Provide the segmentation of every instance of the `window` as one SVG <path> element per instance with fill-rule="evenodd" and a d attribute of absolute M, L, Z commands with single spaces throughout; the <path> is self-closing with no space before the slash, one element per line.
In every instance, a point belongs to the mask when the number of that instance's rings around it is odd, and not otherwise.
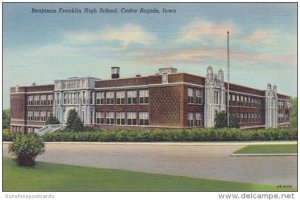
<path fill-rule="evenodd" d="M 44 111 L 43 110 L 40 114 L 40 120 L 44 122 L 46 121 L 46 112 Z"/>
<path fill-rule="evenodd" d="M 67 94 L 64 94 L 64 104 L 67 104 Z"/>
<path fill-rule="evenodd" d="M 90 111 L 90 124 L 94 123 L 93 122 L 93 117 L 94 119 L 93 115 L 93 111 Z"/>
<path fill-rule="evenodd" d="M 82 101 L 84 105 L 86 102 L 86 95 L 84 90 L 82 93 Z"/>
<path fill-rule="evenodd" d="M 74 93 L 70 93 L 69 96 L 70 100 L 70 104 L 74 104 Z"/>
<path fill-rule="evenodd" d="M 104 104 L 104 92 L 97 92 L 96 95 L 96 104 Z"/>
<path fill-rule="evenodd" d="M 198 126 L 202 126 L 202 117 L 201 113 L 196 113 L 195 116 L 196 120 L 195 121 L 195 125 Z"/>
<path fill-rule="evenodd" d="M 136 104 L 137 102 L 137 91 L 135 90 L 129 90 L 131 91 L 127 91 L 127 104 Z"/>
<path fill-rule="evenodd" d="M 221 93 L 217 90 L 215 90 L 214 95 L 214 102 L 215 104 L 219 104 L 220 100 L 218 99 L 220 99 L 220 95 L 218 94 Z"/>
<path fill-rule="evenodd" d="M 233 93 L 232 97 L 232 101 L 235 101 L 235 95 Z"/>
<path fill-rule="evenodd" d="M 114 92 L 106 92 L 106 104 L 114 104 Z"/>
<path fill-rule="evenodd" d="M 77 93 L 74 93 L 74 104 L 77 104 L 77 100 L 78 96 L 77 98 Z"/>
<path fill-rule="evenodd" d="M 46 105 L 46 95 L 41 95 L 41 102 L 40 100 L 41 105 Z"/>
<path fill-rule="evenodd" d="M 135 112 L 127 112 L 127 124 L 130 125 L 136 125 L 137 123 L 137 119 L 136 121 L 137 116 Z"/>
<path fill-rule="evenodd" d="M 47 119 L 49 119 L 52 113 L 53 112 L 47 112 Z"/>
<path fill-rule="evenodd" d="M 33 96 L 28 96 L 28 99 L 27 104 L 29 105 L 33 105 Z"/>
<path fill-rule="evenodd" d="M 193 94 L 193 89 L 192 88 L 188 88 L 188 103 L 194 103 Z"/>
<path fill-rule="evenodd" d="M 34 121 L 39 121 L 40 119 L 40 113 L 38 111 L 34 111 Z"/>
<path fill-rule="evenodd" d="M 116 112 L 116 124 L 119 125 L 125 125 L 125 112 Z"/>
<path fill-rule="evenodd" d="M 236 96 L 236 101 L 239 102 L 240 100 L 239 95 Z"/>
<path fill-rule="evenodd" d="M 28 111 L 27 113 L 27 117 L 28 121 L 33 121 L 33 112 L 32 111 Z"/>
<path fill-rule="evenodd" d="M 162 83 L 168 83 L 168 74 L 167 73 L 163 73 L 162 76 Z"/>
<path fill-rule="evenodd" d="M 89 99 L 89 103 L 92 104 L 93 104 L 93 91 L 90 91 Z"/>
<path fill-rule="evenodd" d="M 193 113 L 188 113 L 188 126 L 194 126 L 194 118 Z"/>
<path fill-rule="evenodd" d="M 139 125 L 149 125 L 148 112 L 139 112 Z"/>
<path fill-rule="evenodd" d="M 81 104 L 82 102 L 81 96 L 81 92 L 78 92 L 78 104 Z"/>
<path fill-rule="evenodd" d="M 104 112 L 96 112 L 96 123 L 99 124 L 105 124 L 105 117 Z"/>
<path fill-rule="evenodd" d="M 85 113 L 86 112 L 82 111 L 82 122 L 84 125 L 85 121 Z"/>
<path fill-rule="evenodd" d="M 142 104 L 147 104 L 148 103 L 149 91 L 150 90 L 139 90 L 139 103 Z"/>
<path fill-rule="evenodd" d="M 114 116 L 115 118 L 114 112 L 106 112 L 106 124 L 114 124 Z"/>
<path fill-rule="evenodd" d="M 27 129 L 27 133 L 34 133 L 34 128 L 32 128 L 28 127 Z"/>
<path fill-rule="evenodd" d="M 195 100 L 197 104 L 203 104 L 203 91 L 199 89 L 196 89 L 195 92 Z"/>
<path fill-rule="evenodd" d="M 34 95 L 34 105 L 40 105 L 40 96 L 36 95 L 35 97 Z"/>
<path fill-rule="evenodd" d="M 244 102 L 244 98 L 245 97 L 241 96 L 241 102 Z"/>
<path fill-rule="evenodd" d="M 47 105 L 53 105 L 53 95 L 47 95 Z"/>
<path fill-rule="evenodd" d="M 59 104 L 60 102 L 60 94 L 58 92 L 56 95 L 56 103 Z"/>
<path fill-rule="evenodd" d="M 116 104 L 125 104 L 125 91 L 119 91 L 117 92 L 116 93 Z"/>

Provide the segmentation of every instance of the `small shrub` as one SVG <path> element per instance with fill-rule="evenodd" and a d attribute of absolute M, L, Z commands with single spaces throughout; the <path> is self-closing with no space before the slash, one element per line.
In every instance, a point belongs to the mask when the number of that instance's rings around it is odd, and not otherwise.
<path fill-rule="evenodd" d="M 2 136 L 2 141 L 12 141 L 14 138 L 16 134 L 14 134 L 10 133 L 10 130 L 8 129 L 3 129 Z"/>
<path fill-rule="evenodd" d="M 27 135 L 17 135 L 9 146 L 9 152 L 14 154 L 16 157 L 17 164 L 23 166 L 32 166 L 35 164 L 35 160 L 36 156 L 41 154 L 45 152 L 45 147 L 43 139 L 39 136 L 35 134 L 31 134 Z"/>

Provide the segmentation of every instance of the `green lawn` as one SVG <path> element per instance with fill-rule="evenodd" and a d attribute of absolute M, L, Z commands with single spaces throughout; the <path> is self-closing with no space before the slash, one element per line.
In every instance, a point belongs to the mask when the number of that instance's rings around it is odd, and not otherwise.
<path fill-rule="evenodd" d="M 9 158 L 3 158 L 3 191 L 7 192 L 16 191 L 82 191 L 80 192 L 87 191 L 286 191 L 297 190 L 292 188 L 286 189 L 279 189 L 275 186 L 233 182 L 220 181 L 216 180 L 198 179 L 174 176 L 135 172 L 119 170 L 106 169 L 74 166 L 41 162 L 37 162 L 37 165 L 33 168 L 18 167 L 13 160 Z"/>
<path fill-rule="evenodd" d="M 235 152 L 233 153 L 240 154 L 255 154 L 272 153 L 297 153 L 297 145 L 295 144 L 291 144 L 287 145 L 249 145 L 243 148 L 242 148 Z"/>

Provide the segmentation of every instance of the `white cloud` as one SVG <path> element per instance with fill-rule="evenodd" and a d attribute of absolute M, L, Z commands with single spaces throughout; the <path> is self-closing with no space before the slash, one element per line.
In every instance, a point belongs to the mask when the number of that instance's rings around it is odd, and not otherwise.
<path fill-rule="evenodd" d="M 104 39 L 111 40 L 116 40 L 120 41 L 125 45 L 127 45 L 131 43 L 138 43 L 147 45 L 150 44 L 156 40 L 156 39 L 154 36 L 147 32 L 143 30 L 144 29 L 140 26 L 135 25 L 131 24 L 127 24 L 119 28 L 111 29 L 105 32 L 105 34 L 103 37 Z"/>
<path fill-rule="evenodd" d="M 238 30 L 234 24 L 230 23 L 213 23 L 208 21 L 202 20 L 198 20 L 189 24 L 182 28 L 182 30 L 183 34 L 181 36 L 183 40 L 194 40 L 192 41 L 210 38 L 215 40 L 218 39 L 222 39 L 226 38 L 227 31 L 228 31 L 232 34 L 237 35 L 239 31 Z"/>
<path fill-rule="evenodd" d="M 264 41 L 272 35 L 271 31 L 268 30 L 258 29 L 252 32 L 252 33 L 245 37 L 244 41 L 247 43 L 251 43 Z"/>
<path fill-rule="evenodd" d="M 157 38 L 153 35 L 145 30 L 140 25 L 130 24 L 125 24 L 119 27 L 107 27 L 103 30 L 95 31 L 96 32 L 76 33 L 70 33 L 66 35 L 66 41 L 69 43 L 76 43 L 76 42 L 80 44 L 89 43 L 97 41 L 119 41 L 123 46 L 127 46 L 130 44 L 138 44 L 149 45 L 157 40 Z"/>

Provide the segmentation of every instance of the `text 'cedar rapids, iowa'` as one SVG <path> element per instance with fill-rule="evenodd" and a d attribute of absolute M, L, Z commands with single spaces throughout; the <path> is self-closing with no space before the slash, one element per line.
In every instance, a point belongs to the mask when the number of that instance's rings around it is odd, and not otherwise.
<path fill-rule="evenodd" d="M 54 8 L 50 9 L 38 8 L 32 8 L 30 13 L 39 14 L 98 14 L 116 14 L 120 13 L 129 14 L 135 14 L 139 13 L 146 14 L 159 14 L 161 13 L 172 14 L 176 13 L 176 9 L 168 8 L 157 9 L 155 8 L 127 8 L 99 8 L 82 8 L 84 9 L 78 8 Z"/>

